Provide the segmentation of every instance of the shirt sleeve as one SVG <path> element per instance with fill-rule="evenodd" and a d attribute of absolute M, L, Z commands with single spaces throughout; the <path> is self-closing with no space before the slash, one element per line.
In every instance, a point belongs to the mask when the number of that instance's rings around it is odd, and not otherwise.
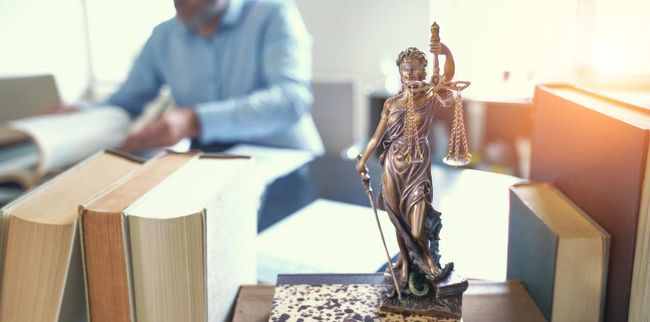
<path fill-rule="evenodd" d="M 309 84 L 311 76 L 311 39 L 295 6 L 286 3 L 277 8 L 262 36 L 262 73 L 267 86 L 250 94 L 219 101 L 203 103 L 195 106 L 201 128 L 199 141 L 205 145 L 215 141 L 227 142 L 253 140 L 271 135 L 297 122 L 304 113 L 309 113 L 313 98 Z"/>
<path fill-rule="evenodd" d="M 162 84 L 162 80 L 155 64 L 156 31 L 155 30 L 147 41 L 133 65 L 126 80 L 117 91 L 108 98 L 106 102 L 108 104 L 124 108 L 132 117 L 139 115 L 142 111 L 145 105 L 156 97 Z"/>

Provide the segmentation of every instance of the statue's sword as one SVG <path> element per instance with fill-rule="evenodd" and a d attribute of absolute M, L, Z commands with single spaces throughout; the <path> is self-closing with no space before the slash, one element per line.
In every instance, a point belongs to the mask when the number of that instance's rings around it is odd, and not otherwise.
<path fill-rule="evenodd" d="M 364 172 L 360 174 L 362 183 L 366 192 L 371 206 L 375 216 L 376 221 L 379 231 L 383 245 L 387 258 L 387 263 L 390 270 L 395 289 L 398 295 L 399 300 L 402 300 L 401 292 L 397 280 L 393 267 L 392 262 L 386 243 L 382 228 L 380 223 L 379 218 L 376 207 L 374 202 L 373 193 L 370 181 L 369 171 L 367 167 L 364 166 Z M 360 154 L 357 159 L 361 158 Z"/>

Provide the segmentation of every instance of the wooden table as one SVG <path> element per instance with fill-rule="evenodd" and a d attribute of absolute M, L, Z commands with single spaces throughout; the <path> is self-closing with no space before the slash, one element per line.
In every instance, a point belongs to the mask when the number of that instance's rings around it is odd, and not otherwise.
<path fill-rule="evenodd" d="M 463 297 L 463 322 L 505 322 L 514 321 L 541 322 L 546 321 L 534 303 L 530 298 L 520 282 L 512 281 L 502 283 L 471 280 L 469 288 Z M 236 304 L 233 322 L 266 322 L 269 318 L 274 291 L 274 285 L 245 285 L 240 287 L 239 295 Z"/>

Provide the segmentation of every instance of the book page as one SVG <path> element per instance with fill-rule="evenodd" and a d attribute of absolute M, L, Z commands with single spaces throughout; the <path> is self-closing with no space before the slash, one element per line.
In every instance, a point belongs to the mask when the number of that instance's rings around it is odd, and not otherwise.
<path fill-rule="evenodd" d="M 0 175 L 12 172 L 18 170 L 23 170 L 30 169 L 36 166 L 38 162 L 37 147 L 32 143 L 19 143 L 0 149 Z"/>
<path fill-rule="evenodd" d="M 37 171 L 41 175 L 55 169 L 62 168 L 80 160 L 85 157 L 100 150 L 118 147 L 126 137 L 131 123 L 129 116 L 124 110 L 116 107 L 101 107 L 81 112 L 58 115 L 50 115 L 38 116 L 10 122 L 9 126 L 14 129 L 28 134 L 38 146 L 40 154 L 40 160 Z"/>
<path fill-rule="evenodd" d="M 0 182 L 9 182 L 14 181 L 19 184 L 24 188 L 26 188 L 33 184 L 34 177 L 33 172 L 38 164 L 38 149 L 36 145 L 31 142 L 20 143 L 0 148 Z"/>

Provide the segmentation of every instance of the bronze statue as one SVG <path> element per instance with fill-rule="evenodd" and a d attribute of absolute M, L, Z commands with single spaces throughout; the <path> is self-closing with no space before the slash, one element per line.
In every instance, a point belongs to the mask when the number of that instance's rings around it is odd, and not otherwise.
<path fill-rule="evenodd" d="M 427 138 L 432 126 L 435 113 L 441 108 L 456 106 L 455 118 L 450 139 L 449 151 L 444 163 L 455 165 L 467 164 L 469 160 L 460 103 L 460 91 L 468 86 L 469 82 L 451 82 L 454 72 L 454 62 L 450 50 L 440 42 L 438 24 L 432 25 L 431 50 L 435 58 L 434 72 L 429 83 L 426 79 L 427 60 L 425 53 L 414 47 L 410 47 L 400 53 L 396 61 L 399 70 L 402 86 L 399 92 L 385 102 L 380 121 L 363 154 L 359 156 L 356 168 L 363 178 L 368 178 L 365 163 L 373 153 L 384 135 L 383 151 L 378 160 L 383 167 L 382 188 L 377 197 L 377 206 L 387 212 L 396 230 L 400 252 L 398 260 L 387 273 L 393 282 L 386 282 L 387 298 L 394 298 L 396 294 L 402 301 L 402 293 L 410 294 L 410 301 L 418 301 L 417 297 L 428 297 L 429 304 L 438 304 L 437 309 L 419 311 L 442 311 L 443 315 L 452 316 L 459 315 L 460 306 L 440 309 L 439 296 L 444 285 L 446 293 L 462 293 L 467 287 L 466 281 L 452 281 L 453 262 L 442 267 L 438 248 L 439 234 L 442 226 L 439 212 L 432 207 L 431 155 Z M 388 309 L 400 311 L 402 306 L 423 306 L 413 303 L 392 302 Z M 438 53 L 446 56 L 445 73 L 439 76 Z M 460 154 L 462 142 L 465 153 Z M 459 300 L 455 296 L 452 302 Z"/>

